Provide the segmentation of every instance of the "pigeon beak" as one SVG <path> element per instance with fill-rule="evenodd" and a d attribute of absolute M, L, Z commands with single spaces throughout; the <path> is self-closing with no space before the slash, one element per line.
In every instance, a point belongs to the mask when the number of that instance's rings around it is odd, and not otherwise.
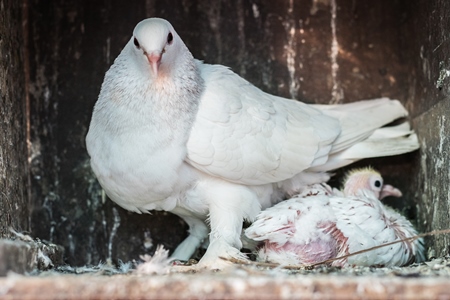
<path fill-rule="evenodd" d="M 379 199 L 381 200 L 382 199 L 388 196 L 399 197 L 403 196 L 402 195 L 402 192 L 398 189 L 390 185 L 384 185 L 381 191 Z"/>
<path fill-rule="evenodd" d="M 149 63 L 156 78 L 158 76 L 158 72 L 161 61 L 162 55 L 161 53 L 153 52 L 151 53 L 146 55 Z"/>

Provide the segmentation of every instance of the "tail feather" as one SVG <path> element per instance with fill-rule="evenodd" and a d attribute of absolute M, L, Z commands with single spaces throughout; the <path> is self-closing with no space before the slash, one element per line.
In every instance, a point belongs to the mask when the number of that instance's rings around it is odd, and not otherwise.
<path fill-rule="evenodd" d="M 369 138 L 361 143 L 356 144 L 348 149 L 343 151 L 337 155 L 344 159 L 352 159 L 356 160 L 366 158 L 378 157 L 385 156 L 389 156 L 407 153 L 418 149 L 419 145 L 417 136 L 415 133 L 408 136 L 395 137 L 384 139 L 373 138 Z"/>
<path fill-rule="evenodd" d="M 334 141 L 330 154 L 339 153 L 367 139 L 378 129 L 398 119 L 406 117 L 408 114 L 406 110 L 398 100 L 391 100 L 387 98 L 381 98 L 372 100 L 364 100 L 356 102 L 339 105 L 313 105 L 317 108 L 321 110 L 326 114 L 339 119 L 341 127 L 341 133 L 338 138 Z"/>
<path fill-rule="evenodd" d="M 371 139 L 375 139 L 392 138 L 406 136 L 414 133 L 414 132 L 410 127 L 410 126 L 409 122 L 404 122 L 400 124 L 395 126 L 393 126 L 383 127 L 376 130 L 369 138 Z"/>
<path fill-rule="evenodd" d="M 408 114 L 405 108 L 401 105 L 398 100 L 392 99 L 385 97 L 380 98 L 372 99 L 359 100 L 355 102 L 346 103 L 342 104 L 310 104 L 321 111 L 328 111 L 326 110 L 332 111 L 355 112 L 359 112 L 365 110 L 374 108 L 378 108 L 387 104 L 390 105 L 394 102 L 398 102 L 396 105 L 400 104 L 401 107 L 405 114 Z"/>
<path fill-rule="evenodd" d="M 354 145 L 347 149 L 330 155 L 328 161 L 323 165 L 309 169 L 309 171 L 330 171 L 350 164 L 362 159 L 397 155 L 411 152 L 419 148 L 419 144 L 417 135 L 409 129 L 409 124 L 407 123 L 392 127 L 381 128 L 377 130 L 367 139 Z"/>

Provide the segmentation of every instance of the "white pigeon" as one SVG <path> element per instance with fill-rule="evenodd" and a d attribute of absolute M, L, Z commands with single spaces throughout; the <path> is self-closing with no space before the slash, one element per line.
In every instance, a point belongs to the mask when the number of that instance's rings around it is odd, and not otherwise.
<path fill-rule="evenodd" d="M 416 231 L 408 220 L 391 208 L 383 205 L 379 199 L 389 196 L 401 197 L 401 192 L 392 186 L 383 184 L 383 179 L 379 173 L 370 168 L 354 170 L 347 176 L 343 192 L 333 190 L 325 184 L 312 186 L 293 198 L 282 202 L 261 212 L 254 223 L 244 232 L 248 237 L 265 243 L 257 250 L 258 260 L 286 265 L 305 265 L 318 263 L 387 243 L 417 235 Z M 372 250 L 364 253 L 333 261 L 329 264 L 335 266 L 402 266 L 412 262 L 424 260 L 423 240 L 419 239 L 412 241 L 402 242 Z"/>
<path fill-rule="evenodd" d="M 94 109 L 86 142 L 92 168 L 101 185 L 111 199 L 125 209 L 139 213 L 160 210 L 172 212 L 186 221 L 190 228 L 190 234 L 177 248 L 171 257 L 187 261 L 201 243 L 209 237 L 208 249 L 199 263 L 199 267 L 221 268 L 219 256 L 240 258 L 242 220 L 253 220 L 262 208 L 268 207 L 281 199 L 286 192 L 292 193 L 306 184 L 324 182 L 329 179 L 328 171 L 364 158 L 400 154 L 418 149 L 417 138 L 407 123 L 389 128 L 379 128 L 408 114 L 399 101 L 386 98 L 334 106 L 311 105 L 270 95 L 262 91 L 223 66 L 206 64 L 194 58 L 170 23 L 163 19 L 152 18 L 141 21 L 135 28 L 132 37 L 106 73 L 99 97 Z"/>

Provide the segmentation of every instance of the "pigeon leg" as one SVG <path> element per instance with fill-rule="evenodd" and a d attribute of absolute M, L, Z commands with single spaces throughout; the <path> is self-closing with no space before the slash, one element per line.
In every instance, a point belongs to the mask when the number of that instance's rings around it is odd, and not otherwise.
<path fill-rule="evenodd" d="M 172 259 L 176 259 L 185 261 L 189 260 L 194 253 L 201 244 L 208 236 L 209 229 L 205 223 L 202 219 L 192 215 L 187 210 L 185 212 L 178 208 L 177 208 L 172 212 L 182 218 L 189 226 L 189 236 L 180 244 L 177 247 L 171 256 Z"/>
<path fill-rule="evenodd" d="M 244 219 L 252 221 L 260 210 L 260 205 L 256 194 L 248 187 L 234 184 L 222 181 L 218 181 L 213 184 L 210 183 L 205 191 L 205 195 L 209 205 L 209 218 L 211 230 L 209 247 L 199 263 L 199 266 L 211 269 L 220 269 L 228 263 L 219 257 L 245 259 L 245 256 L 239 251 L 242 246 L 240 238 Z"/>

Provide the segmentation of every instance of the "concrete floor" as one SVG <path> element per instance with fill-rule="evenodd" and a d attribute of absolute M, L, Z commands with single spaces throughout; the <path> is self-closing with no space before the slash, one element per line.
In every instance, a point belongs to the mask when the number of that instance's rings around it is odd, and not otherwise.
<path fill-rule="evenodd" d="M 0 299 L 450 299 L 450 277 L 436 277 L 418 278 L 387 276 L 379 276 L 287 275 L 275 276 L 271 274 L 251 274 L 245 271 L 229 273 L 176 274 L 147 276 L 129 275 L 102 276 L 90 275 L 68 275 L 37 277 L 26 277 L 17 275 L 0 278 Z"/>
<path fill-rule="evenodd" d="M 122 263 L 118 266 L 108 263 L 91 266 L 74 267 L 62 263 L 62 251 L 58 252 L 54 245 L 33 241 L 27 241 L 24 236 L 18 236 L 22 239 L 13 243 L 4 243 L 0 250 L 3 255 L 3 277 L 0 276 L 0 300 L 7 299 L 450 299 L 450 256 L 432 259 L 422 263 L 417 263 L 404 267 L 381 268 L 365 267 L 342 268 L 319 266 L 312 268 L 284 269 L 280 267 L 268 267 L 262 264 L 254 263 L 244 265 L 232 264 L 222 271 L 205 271 L 197 273 L 185 273 L 189 267 L 164 265 L 156 269 L 161 275 L 139 275 L 141 263 L 135 262 Z M 45 253 L 49 264 L 44 265 L 39 259 L 38 252 Z M 24 252 L 28 255 L 11 255 Z"/>

